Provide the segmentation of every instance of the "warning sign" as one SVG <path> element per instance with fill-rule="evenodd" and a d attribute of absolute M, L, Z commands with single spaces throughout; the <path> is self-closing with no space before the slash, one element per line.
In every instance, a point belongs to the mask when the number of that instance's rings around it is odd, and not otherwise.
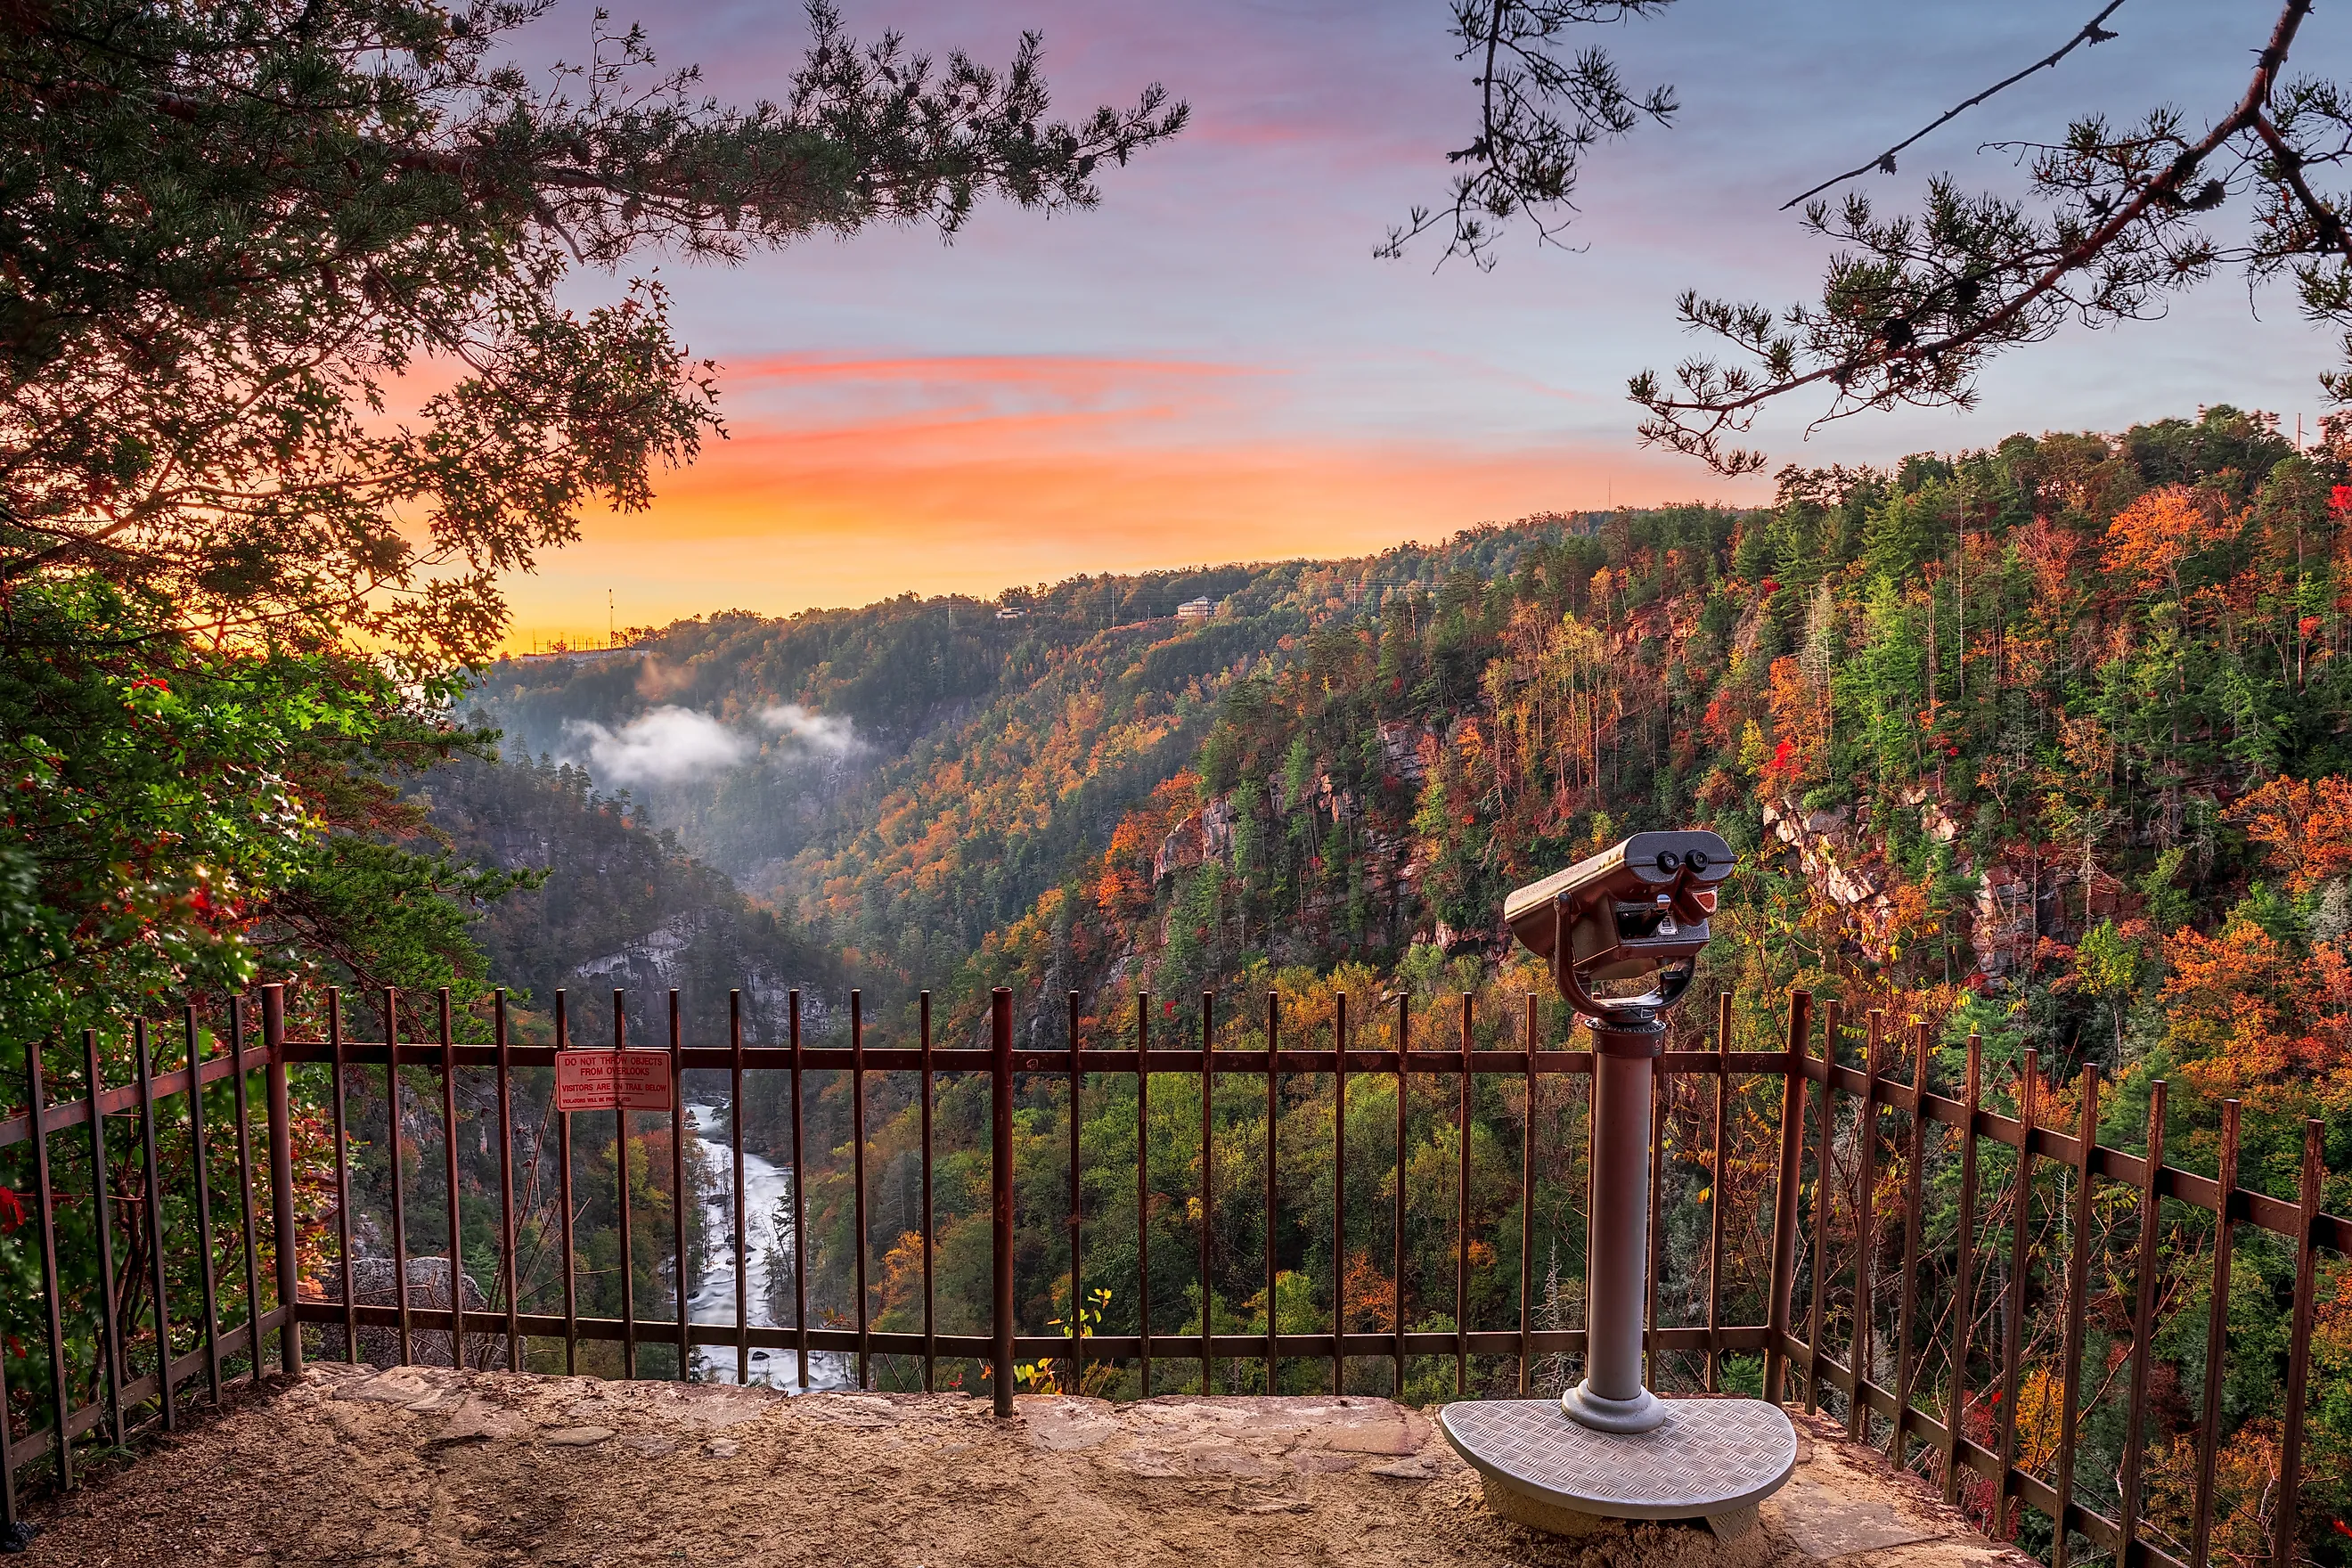
<path fill-rule="evenodd" d="M 557 1052 L 556 1109 L 562 1113 L 615 1109 L 618 1104 L 614 1089 L 615 1058 L 619 1053 L 609 1050 L 572 1050 Z"/>
<path fill-rule="evenodd" d="M 669 1054 L 659 1050 L 624 1049 L 620 1050 L 567 1049 L 557 1053 L 556 1110 L 565 1112 L 624 1110 L 663 1111 L 672 1108 Z"/>
<path fill-rule="evenodd" d="M 669 1056 L 661 1050 L 629 1050 L 612 1052 L 616 1065 L 614 1076 L 618 1106 L 623 1110 L 666 1111 L 671 1108 L 671 1078 Z"/>

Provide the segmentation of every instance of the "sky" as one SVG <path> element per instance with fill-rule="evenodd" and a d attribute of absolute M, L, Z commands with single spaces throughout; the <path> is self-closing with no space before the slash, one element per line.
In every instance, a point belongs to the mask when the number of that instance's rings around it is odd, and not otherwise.
<path fill-rule="evenodd" d="M 1637 85 L 1673 83 L 1685 108 L 1669 130 L 1646 125 L 1587 164 L 1568 249 L 1515 230 L 1488 274 L 1422 246 L 1399 262 L 1371 256 L 1391 225 L 1446 192 L 1445 152 L 1471 136 L 1474 69 L 1450 58 L 1445 0 L 840 0 L 856 35 L 897 27 L 918 48 L 1003 62 L 1025 27 L 1043 31 L 1057 113 L 1128 101 L 1155 79 L 1192 107 L 1182 135 L 1102 174 L 1098 208 L 1052 216 L 990 205 L 951 243 L 917 227 L 808 241 L 727 268 L 641 256 L 672 290 L 679 335 L 719 365 L 728 438 L 659 482 L 649 510 L 584 515 L 582 541 L 506 581 L 517 647 L 731 608 L 779 615 L 911 593 L 981 595 L 1085 573 L 1370 552 L 1547 510 L 1769 497 L 1769 479 L 1724 481 L 1692 460 L 1641 447 L 1625 380 L 1693 352 L 1672 310 L 1683 289 L 1784 306 L 1813 291 L 1830 249 L 1779 205 L 2061 43 L 2095 4 L 1678 1 L 1655 17 L 1590 30 Z M 1889 463 L 1913 451 L 1986 446 L 2016 430 L 2112 429 L 2223 401 L 2315 422 L 2333 341 L 2299 321 L 2291 296 L 2222 276 L 2152 322 L 2065 333 L 1995 363 L 1978 409 L 1869 415 L 1807 433 L 1822 405 L 1798 398 L 1759 421 L 1755 438 L 1779 463 Z M 1928 174 L 1948 170 L 1976 188 L 2018 189 L 2014 162 L 1987 140 L 2053 137 L 2086 108 L 2129 119 L 2168 102 L 2200 121 L 2237 100 L 2275 0 L 2132 0 L 2107 23 L 2120 34 L 1976 109 L 1863 184 L 1888 210 L 1915 203 Z M 698 63 L 721 100 L 782 97 L 807 36 L 796 3 L 749 0 L 646 9 L 605 0 L 618 25 L 642 20 L 664 65 Z M 2305 23 L 2295 72 L 2352 77 L 2352 22 L 2324 10 Z M 567 3 L 520 37 L 548 55 L 584 53 L 590 8 Z M 589 270 L 565 286 L 581 306 L 614 297 L 625 279 Z"/>

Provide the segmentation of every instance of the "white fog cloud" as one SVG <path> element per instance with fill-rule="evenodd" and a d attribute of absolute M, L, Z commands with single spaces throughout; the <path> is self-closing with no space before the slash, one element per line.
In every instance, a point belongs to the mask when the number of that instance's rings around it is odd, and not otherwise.
<path fill-rule="evenodd" d="M 647 711 L 614 730 L 592 721 L 567 721 L 566 730 L 585 741 L 592 772 L 600 784 L 616 788 L 675 783 L 734 767 L 753 752 L 753 742 L 709 715 L 677 706 L 664 706 Z"/>
<path fill-rule="evenodd" d="M 853 723 L 849 719 L 818 714 L 794 703 L 770 707 L 758 713 L 758 721 L 772 732 L 801 742 L 813 749 L 841 757 L 862 748 L 864 743 L 855 735 Z"/>

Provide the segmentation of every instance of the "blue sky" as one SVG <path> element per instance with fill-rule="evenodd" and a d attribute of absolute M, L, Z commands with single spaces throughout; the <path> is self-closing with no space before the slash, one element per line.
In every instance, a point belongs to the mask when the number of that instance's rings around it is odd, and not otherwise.
<path fill-rule="evenodd" d="M 1444 152 L 1469 136 L 1472 68 L 1449 58 L 1443 0 L 1370 4 L 844 0 L 845 20 L 862 36 L 897 26 L 918 47 L 1003 60 L 1024 26 L 1043 29 L 1058 106 L 1075 114 L 1160 80 L 1194 109 L 1185 134 L 1105 177 L 1101 207 L 1053 219 L 990 206 L 950 246 L 918 229 L 812 242 L 723 269 L 663 261 L 686 339 L 719 363 L 733 438 L 665 483 L 650 513 L 585 519 L 584 541 L 510 585 L 519 638 L 602 629 L 608 587 L 625 625 L 732 606 L 778 613 L 900 592 L 981 592 L 1087 571 L 1364 551 L 1539 510 L 1686 499 L 1762 500 L 1769 481 L 1724 482 L 1689 461 L 1640 449 L 1624 380 L 1691 352 L 1671 312 L 1683 287 L 1783 305 L 1807 294 L 1829 252 L 1778 205 L 2056 45 L 2096 6 L 1676 4 L 1657 17 L 1594 31 L 1637 84 L 1673 82 L 1685 108 L 1676 125 L 1601 150 L 1585 174 L 1570 252 L 1515 234 L 1489 275 L 1423 250 L 1398 263 L 1370 257 L 1389 224 L 1445 189 Z M 1864 416 L 1804 437 L 1820 404 L 1796 402 L 1758 424 L 1775 461 L 1887 463 L 1915 450 L 1987 444 L 2016 430 L 2113 428 L 2221 400 L 2315 419 L 2333 341 L 2302 324 L 2284 289 L 2255 296 L 2224 277 L 2151 323 L 2065 334 L 1994 368 L 1979 410 Z M 2085 107 L 2127 118 L 2169 102 L 2200 118 L 2236 99 L 2276 10 L 2271 0 L 2136 1 L 2109 23 L 2120 32 L 1939 132 L 1864 188 L 1879 202 L 1907 205 L 1939 169 L 1982 188 L 2017 188 L 2017 172 L 1987 139 L 2053 137 Z M 721 99 L 782 95 L 806 34 L 795 5 L 745 2 L 634 12 L 621 0 L 614 21 L 643 20 L 665 64 L 699 62 Z M 2346 75 L 2352 29 L 2323 11 L 2305 26 L 2295 72 Z M 532 51 L 583 53 L 588 10 L 567 6 L 523 35 Z M 572 285 L 583 303 L 609 295 L 615 281 L 590 273 Z"/>

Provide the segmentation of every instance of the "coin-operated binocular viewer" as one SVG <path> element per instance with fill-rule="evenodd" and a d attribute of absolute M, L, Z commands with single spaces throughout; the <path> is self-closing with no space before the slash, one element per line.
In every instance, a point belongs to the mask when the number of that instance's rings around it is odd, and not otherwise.
<path fill-rule="evenodd" d="M 1717 901 L 1717 888 L 1732 871 L 1735 859 L 1724 839 L 1710 831 L 1648 832 L 1508 895 L 1505 920 L 1520 942 L 1550 963 L 1556 984 L 1591 1032 L 1595 1054 L 1588 1267 L 1587 1377 L 1562 1397 L 1565 1413 L 1591 1428 L 1622 1433 L 1644 1432 L 1664 1423 L 1666 1407 L 1641 1384 L 1654 1067 L 1666 1032 L 1665 1015 L 1688 987 Z"/>
<path fill-rule="evenodd" d="M 1452 1442 L 1485 1476 L 1488 1500 L 1507 1515 L 1543 1528 L 1547 1510 L 1624 1518 L 1707 1518 L 1720 1527 L 1752 1521 L 1754 1505 L 1787 1480 L 1795 1459 L 1794 1431 L 1779 1408 L 1753 1400 L 1662 1400 L 1643 1385 L 1643 1329 L 1648 1277 L 1650 1141 L 1654 1066 L 1666 1034 L 1666 1016 L 1690 984 L 1717 907 L 1718 887 L 1736 868 L 1728 845 L 1715 832 L 1645 832 L 1507 896 L 1504 920 L 1518 941 L 1549 963 L 1557 986 L 1591 1034 L 1594 1054 L 1585 1377 L 1558 1402 L 1505 1401 L 1449 1405 L 1440 1418 Z"/>

